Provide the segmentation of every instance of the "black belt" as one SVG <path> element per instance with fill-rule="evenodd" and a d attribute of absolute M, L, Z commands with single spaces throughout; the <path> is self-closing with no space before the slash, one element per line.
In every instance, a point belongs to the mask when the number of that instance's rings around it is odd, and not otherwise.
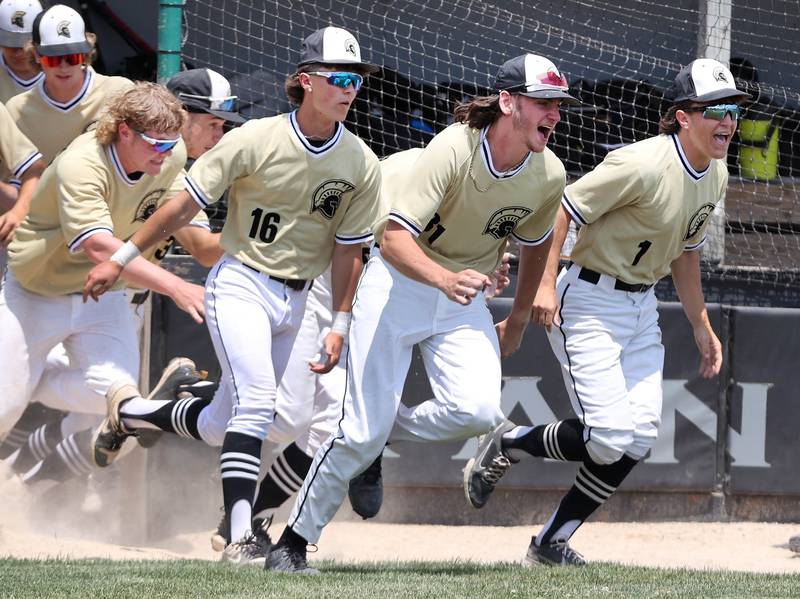
<path fill-rule="evenodd" d="M 130 299 L 130 303 L 136 305 L 141 305 L 146 301 L 150 294 L 150 290 L 143 290 L 136 293 L 132 295 Z"/>
<path fill-rule="evenodd" d="M 263 273 L 257 269 L 247 264 L 241 263 L 246 267 L 260 274 L 266 274 L 269 278 L 282 284 L 296 291 L 302 291 L 310 281 L 301 279 L 287 279 L 266 273 Z M 309 284 L 309 290 L 312 288 Z"/>
<path fill-rule="evenodd" d="M 627 292 L 644 292 L 653 287 L 653 284 L 633 284 L 622 281 L 618 279 L 615 279 L 614 289 Z M 598 272 L 585 267 L 580 267 L 578 278 L 592 284 L 597 284 L 601 277 L 601 273 Z"/>

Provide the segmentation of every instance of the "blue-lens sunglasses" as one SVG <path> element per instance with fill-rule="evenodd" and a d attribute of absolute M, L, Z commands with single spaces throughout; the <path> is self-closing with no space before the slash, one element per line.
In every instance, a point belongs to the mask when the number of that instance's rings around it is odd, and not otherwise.
<path fill-rule="evenodd" d="M 168 140 L 164 140 L 153 138 L 139 131 L 134 131 L 158 153 L 165 153 L 173 149 L 181 140 L 180 134 L 176 139 Z"/>
<path fill-rule="evenodd" d="M 358 92 L 363 82 L 363 76 L 359 74 L 350 72 L 333 72 L 311 71 L 307 74 L 325 77 L 327 80 L 328 84 L 339 87 L 346 90 L 351 85 L 353 85 L 354 91 Z"/>

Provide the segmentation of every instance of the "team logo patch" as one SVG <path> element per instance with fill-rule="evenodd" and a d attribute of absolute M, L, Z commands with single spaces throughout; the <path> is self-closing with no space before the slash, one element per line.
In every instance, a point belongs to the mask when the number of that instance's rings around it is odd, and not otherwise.
<path fill-rule="evenodd" d="M 719 82 L 728 83 L 728 79 L 724 71 L 721 67 L 716 67 L 713 72 L 713 76 L 714 80 Z"/>
<path fill-rule="evenodd" d="M 56 30 L 58 36 L 66 37 L 68 38 L 71 36 L 70 31 L 70 21 L 65 20 L 58 23 Z"/>
<path fill-rule="evenodd" d="M 357 56 L 356 50 L 356 46 L 357 42 L 354 38 L 349 38 L 345 40 L 344 45 L 345 52 L 355 57 Z"/>
<path fill-rule="evenodd" d="M 526 207 L 513 206 L 500 209 L 491 216 L 484 229 L 482 234 L 487 234 L 499 240 L 508 237 L 513 231 L 519 221 L 532 212 Z"/>
<path fill-rule="evenodd" d="M 708 203 L 710 204 L 705 204 L 698 209 L 690 219 L 686 235 L 684 241 L 689 239 L 695 236 L 715 209 L 715 205 Z"/>
<path fill-rule="evenodd" d="M 159 201 L 167 189 L 162 188 L 153 191 L 146 195 L 140 203 L 137 209 L 134 222 L 144 222 L 154 213 L 158 206 Z"/>
<path fill-rule="evenodd" d="M 328 220 L 332 220 L 341 202 L 341 198 L 342 194 L 355 190 L 355 186 L 349 182 L 344 180 L 328 180 L 317 187 L 313 194 L 310 212 L 312 214 L 317 211 Z"/>
<path fill-rule="evenodd" d="M 11 19 L 11 24 L 16 26 L 20 28 L 24 28 L 24 17 L 26 12 L 21 10 L 17 10 L 12 14 Z"/>

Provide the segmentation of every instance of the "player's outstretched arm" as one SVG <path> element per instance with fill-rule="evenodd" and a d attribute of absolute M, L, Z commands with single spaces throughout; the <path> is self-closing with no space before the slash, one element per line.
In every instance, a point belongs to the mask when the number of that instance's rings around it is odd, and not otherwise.
<path fill-rule="evenodd" d="M 188 225 L 180 229 L 175 233 L 175 237 L 184 249 L 200 264 L 205 267 L 211 267 L 220 259 L 224 251 L 220 245 L 221 233 L 213 233 L 207 229 L 199 226 Z"/>
<path fill-rule="evenodd" d="M 561 206 L 558 212 L 551 237 L 552 241 L 547 259 L 547 263 L 542 274 L 531 308 L 531 319 L 536 323 L 545 327 L 549 332 L 557 317 L 558 305 L 556 294 L 556 284 L 562 248 L 567 235 L 571 218 L 568 212 Z"/>
<path fill-rule="evenodd" d="M 44 170 L 45 165 L 42 160 L 38 160 L 21 175 L 21 185 L 14 203 L 7 212 L 0 214 L 0 247 L 6 247 L 13 239 L 13 234 L 16 229 L 26 217 L 29 211 L 31 198 L 35 189 Z"/>
<path fill-rule="evenodd" d="M 709 320 L 706 308 L 701 285 L 699 251 L 684 251 L 671 265 L 673 281 L 685 313 L 692 327 L 695 341 L 701 356 L 701 362 L 699 371 L 702 377 L 711 378 L 719 373 L 722 363 L 722 350 L 721 343 L 714 332 Z"/>
<path fill-rule="evenodd" d="M 451 300 L 463 305 L 469 304 L 475 296 L 491 283 L 490 277 L 471 269 L 467 269 L 454 273 L 437 264 L 424 254 L 409 231 L 394 221 L 388 221 L 381 242 L 381 254 L 390 264 L 407 277 L 439 289 Z"/>
<path fill-rule="evenodd" d="M 188 224 L 201 208 L 184 189 L 155 211 L 125 245 L 132 248 L 134 252 L 142 252 L 160 240 L 168 237 L 184 226 Z M 113 286 L 119 278 L 125 265 L 115 260 L 110 260 L 111 255 L 99 263 L 88 273 L 84 287 L 83 296 L 85 301 L 90 297 L 96 300 Z"/>
<path fill-rule="evenodd" d="M 188 313 L 196 322 L 201 323 L 204 310 L 204 290 L 202 286 L 190 283 L 141 257 L 137 257 L 125 268 L 123 278 L 138 287 L 146 288 L 170 297 L 180 308 Z M 91 260 L 100 265 L 109 264 L 108 259 L 113 253 L 122 246 L 122 241 L 107 233 L 97 233 L 84 241 L 80 247 Z"/>

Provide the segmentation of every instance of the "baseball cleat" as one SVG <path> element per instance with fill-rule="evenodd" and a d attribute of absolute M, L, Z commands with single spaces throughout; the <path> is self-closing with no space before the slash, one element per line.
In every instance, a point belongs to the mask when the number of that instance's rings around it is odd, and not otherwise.
<path fill-rule="evenodd" d="M 228 544 L 224 549 L 222 553 L 221 562 L 236 566 L 264 566 L 265 558 L 261 547 L 254 534 L 248 532 L 242 539 Z"/>
<path fill-rule="evenodd" d="M 207 372 L 203 370 L 198 371 L 194 362 L 187 358 L 180 357 L 171 359 L 157 383 L 146 399 L 151 400 L 163 400 L 170 401 L 177 398 L 178 391 L 181 386 L 194 384 L 207 377 Z M 144 429 L 137 432 L 137 442 L 144 448 L 151 448 L 161 437 L 163 431 L 148 429 Z"/>
<path fill-rule="evenodd" d="M 795 535 L 797 536 L 792 536 L 789 540 L 789 549 L 794 552 L 800 553 L 800 535 Z"/>
<path fill-rule="evenodd" d="M 531 542 L 524 560 L 524 565 L 533 566 L 537 565 L 560 566 L 585 566 L 587 563 L 582 555 L 570 547 L 566 541 L 555 542 L 537 546 L 534 537 Z"/>
<path fill-rule="evenodd" d="M 107 411 L 107 416 L 94 432 L 92 439 L 93 455 L 93 461 L 99 467 L 107 467 L 113 462 L 127 437 L 134 435 L 134 432 L 124 427 L 119 416 L 120 405 L 126 401 L 140 396 L 138 389 L 133 385 L 123 380 L 113 384 L 109 389 L 106 395 Z"/>
<path fill-rule="evenodd" d="M 372 518 L 377 515 L 381 507 L 383 498 L 382 471 L 382 453 L 360 474 L 350 480 L 348 488 L 348 495 L 353 511 L 364 519 Z"/>
<path fill-rule="evenodd" d="M 301 548 L 292 547 L 287 544 L 278 543 L 274 546 L 267 556 L 265 563 L 265 569 L 286 573 L 293 574 L 316 575 L 320 574 L 319 570 L 309 567 L 306 556 L 306 551 L 305 547 Z"/>
<path fill-rule="evenodd" d="M 468 461 L 464 469 L 463 485 L 466 498 L 473 507 L 480 509 L 487 503 L 496 485 L 511 466 L 512 460 L 502 451 L 502 435 L 506 432 L 513 429 L 516 425 L 509 421 L 505 421 L 479 439 L 479 445 L 475 456 Z"/>
<path fill-rule="evenodd" d="M 271 536 L 267 533 L 272 521 L 271 515 L 269 518 L 255 518 L 253 521 L 253 535 L 260 548 L 262 558 L 267 556 L 272 545 Z M 223 514 L 216 530 L 212 535 L 211 540 L 212 549 L 217 552 L 223 552 L 228 545 L 228 540 L 229 534 L 227 517 Z"/>

